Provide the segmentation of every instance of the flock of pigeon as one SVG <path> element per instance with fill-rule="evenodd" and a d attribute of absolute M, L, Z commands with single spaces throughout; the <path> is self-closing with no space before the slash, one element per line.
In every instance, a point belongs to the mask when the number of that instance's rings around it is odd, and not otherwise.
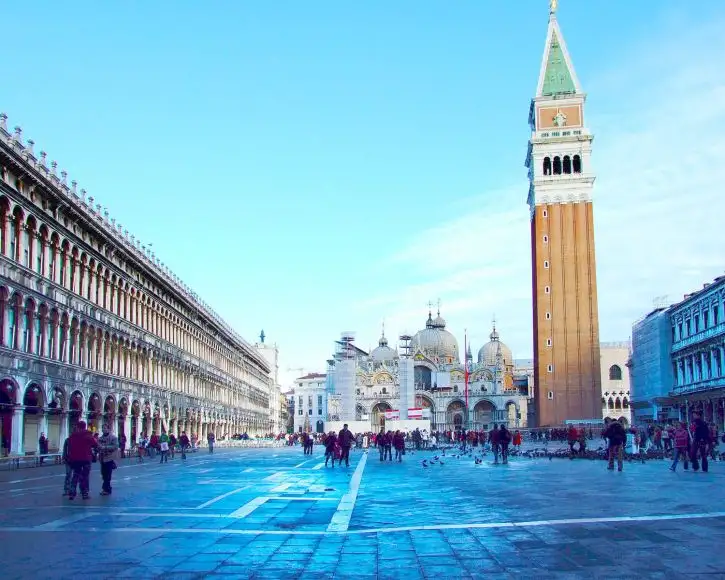
<path fill-rule="evenodd" d="M 438 465 L 443 466 L 445 465 L 443 458 L 447 458 L 446 451 L 451 449 L 455 452 L 448 457 L 459 460 L 463 458 L 473 458 L 476 465 L 483 464 L 483 458 L 486 453 L 483 448 L 477 448 L 478 450 L 474 452 L 474 448 L 448 447 L 444 448 L 441 448 L 441 455 L 436 455 L 429 459 L 423 459 L 421 462 L 422 467 L 425 468 Z"/>

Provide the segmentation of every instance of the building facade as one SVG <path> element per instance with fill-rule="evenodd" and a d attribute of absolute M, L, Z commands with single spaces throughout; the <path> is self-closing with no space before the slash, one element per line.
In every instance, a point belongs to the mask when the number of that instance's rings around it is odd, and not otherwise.
<path fill-rule="evenodd" d="M 674 385 L 671 360 L 672 338 L 672 326 L 669 309 L 659 307 L 634 324 L 632 331 L 632 351 L 628 364 L 631 383 L 631 404 L 634 424 L 639 424 L 679 418 L 679 412 L 674 409 L 672 395 Z"/>
<path fill-rule="evenodd" d="M 605 342 L 600 344 L 601 362 L 601 379 L 602 391 L 601 396 L 602 418 L 619 419 L 626 425 L 631 424 L 632 417 L 631 412 L 630 375 L 627 367 L 631 351 L 631 345 L 629 341 Z"/>
<path fill-rule="evenodd" d="M 316 373 L 310 373 L 296 379 L 293 395 L 294 399 L 294 433 L 309 432 L 324 433 L 325 423 L 327 419 L 327 386 L 326 374 Z"/>
<path fill-rule="evenodd" d="M 601 378 L 592 192 L 595 179 L 590 163 L 593 136 L 586 126 L 584 115 L 586 96 L 581 88 L 556 18 L 555 3 L 552 3 L 536 95 L 531 103 L 529 115 L 531 134 L 526 162 L 530 184 L 528 198 L 531 216 L 534 348 L 537 422 L 541 426 L 561 425 L 565 420 L 592 420 L 600 417 Z"/>
<path fill-rule="evenodd" d="M 282 410 L 280 402 L 281 390 L 281 386 L 279 383 L 279 349 L 277 344 L 265 342 L 266 337 L 263 329 L 259 335 L 259 340 L 254 346 L 257 351 L 264 359 L 267 363 L 270 369 L 269 376 L 270 381 L 269 390 L 269 415 L 270 433 L 278 434 L 286 431 L 286 421 L 283 422 L 281 416 Z M 286 407 L 284 413 L 286 416 Z"/>
<path fill-rule="evenodd" d="M 0 427 L 5 453 L 18 454 L 37 452 L 40 432 L 48 434 L 50 450 L 59 448 L 77 420 L 85 420 L 97 431 L 105 424 L 131 444 L 141 433 L 184 432 L 203 440 L 210 431 L 219 438 L 241 432 L 264 433 L 270 429 L 270 369 L 265 359 L 176 277 L 151 252 L 72 182 L 42 152 L 35 154 L 33 141 L 23 141 L 20 127 L 9 133 L 5 114 L 0 115 Z"/>
<path fill-rule="evenodd" d="M 430 311 L 425 326 L 410 339 L 409 350 L 413 362 L 414 408 L 422 409 L 422 418 L 430 420 L 432 431 L 458 431 L 462 429 L 488 429 L 495 423 L 503 423 L 516 429 L 527 426 L 529 381 L 519 388 L 514 383 L 514 364 L 511 350 L 502 342 L 494 325 L 488 342 L 479 349 L 475 362 L 469 346 L 465 355 L 465 363 L 461 363 L 458 341 L 446 328 L 446 322 L 439 314 L 435 319 Z M 383 332 L 377 347 L 368 354 L 360 351 L 355 358 L 355 421 L 369 421 L 371 431 L 378 431 L 385 426 L 385 411 L 399 411 L 402 363 L 398 350 L 391 348 Z M 337 395 L 331 394 L 330 415 L 342 416 Z M 335 359 L 328 362 L 332 367 L 330 392 L 335 393 Z M 466 397 L 465 364 L 469 367 L 468 393 Z"/>
<path fill-rule="evenodd" d="M 697 292 L 687 295 L 681 302 L 670 307 L 671 364 L 673 381 L 672 396 L 674 405 L 680 417 L 690 417 L 693 410 L 702 412 L 705 420 L 715 422 L 721 429 L 725 424 L 725 276 L 720 276 Z"/>

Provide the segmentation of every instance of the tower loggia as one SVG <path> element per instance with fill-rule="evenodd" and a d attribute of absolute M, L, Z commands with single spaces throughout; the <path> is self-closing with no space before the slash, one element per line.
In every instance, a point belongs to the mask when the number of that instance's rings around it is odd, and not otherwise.
<path fill-rule="evenodd" d="M 585 96 L 577 77 L 556 17 L 556 3 L 552 2 L 543 57 L 535 96 L 531 102 L 529 117 L 531 132 L 526 163 L 530 184 L 528 198 L 531 220 L 534 343 L 534 372 L 537 421 L 540 426 L 558 425 L 567 420 L 584 420 L 598 418 L 600 414 L 600 357 L 592 194 L 595 179 L 590 163 L 593 136 L 585 125 Z"/>

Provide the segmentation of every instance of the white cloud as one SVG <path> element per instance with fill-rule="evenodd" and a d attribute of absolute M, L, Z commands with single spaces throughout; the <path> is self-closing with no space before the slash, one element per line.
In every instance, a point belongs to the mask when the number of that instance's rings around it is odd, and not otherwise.
<path fill-rule="evenodd" d="M 722 71 L 725 43 L 721 27 L 710 23 L 698 29 L 669 29 L 637 48 L 640 57 L 621 62 L 591 80 L 588 124 L 595 133 L 594 162 L 598 178 L 595 188 L 595 218 L 601 340 L 617 340 L 629 337 L 632 322 L 651 309 L 654 297 L 668 294 L 674 301 L 725 270 L 725 238 L 722 234 L 725 203 L 725 76 Z M 388 328 L 415 330 L 421 327 L 425 302 L 440 295 L 444 299 L 443 312 L 460 341 L 465 325 L 476 346 L 485 341 L 494 311 L 499 319 L 502 336 L 519 358 L 531 355 L 531 278 L 528 212 L 523 202 L 528 185 L 516 179 L 510 188 L 469 201 L 462 217 L 434 226 L 410 241 L 386 264 L 412 282 L 398 291 L 357 305 L 361 313 L 388 313 Z"/>

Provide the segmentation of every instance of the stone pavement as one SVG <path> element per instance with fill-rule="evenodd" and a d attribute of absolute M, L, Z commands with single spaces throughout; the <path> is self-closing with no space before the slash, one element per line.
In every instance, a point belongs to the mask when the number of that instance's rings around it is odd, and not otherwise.
<path fill-rule="evenodd" d="M 508 466 L 493 466 L 488 458 L 476 466 L 472 458 L 447 456 L 425 468 L 422 464 L 433 452 L 408 453 L 403 463 L 380 463 L 376 450 L 353 453 L 351 468 L 325 468 L 318 446 L 312 459 L 302 455 L 300 448 L 282 448 L 197 452 L 183 465 L 178 458 L 167 464 L 125 462 L 115 473 L 113 496 L 99 497 L 100 476 L 94 464 L 91 501 L 62 499 L 63 467 L 45 467 L 1 474 L 0 542 L 3 548 L 2 578 L 220 578 L 441 578 L 725 578 L 725 523 L 723 463 L 714 463 L 709 474 L 668 471 L 664 461 L 625 464 L 624 473 L 608 472 L 603 462 L 514 458 Z"/>

